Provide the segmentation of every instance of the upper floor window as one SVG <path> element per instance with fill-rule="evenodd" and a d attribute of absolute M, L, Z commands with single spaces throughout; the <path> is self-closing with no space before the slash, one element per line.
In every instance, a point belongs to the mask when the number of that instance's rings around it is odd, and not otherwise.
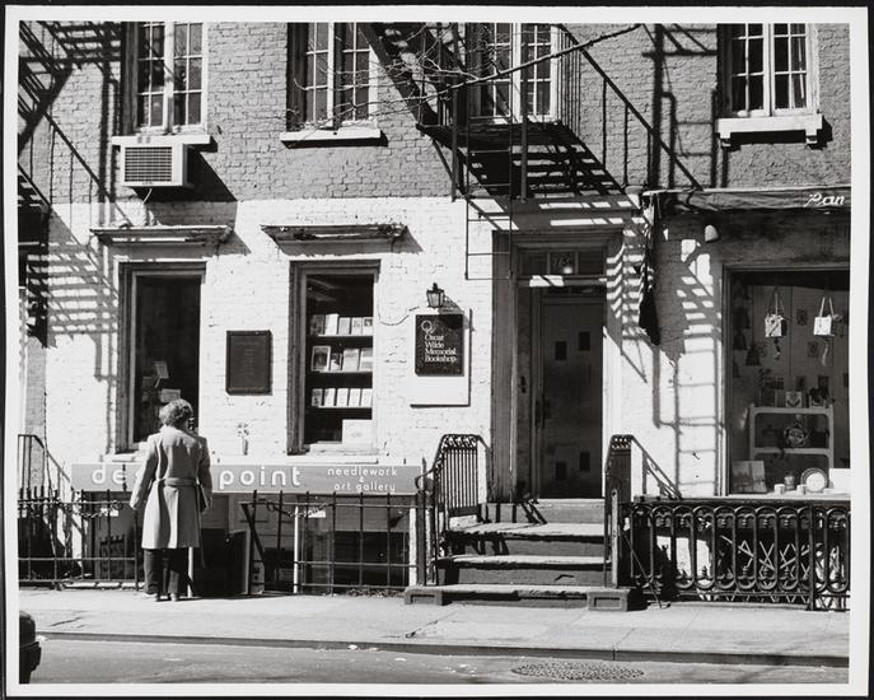
<path fill-rule="evenodd" d="M 725 92 L 728 113 L 735 116 L 769 116 L 790 113 L 802 113 L 813 109 L 811 57 L 811 39 L 808 24 L 734 24 L 727 27 L 727 51 L 726 69 L 728 81 Z"/>
<path fill-rule="evenodd" d="M 135 128 L 167 131 L 186 127 L 202 125 L 203 119 L 204 83 L 204 26 L 200 23 L 145 22 L 136 24 L 133 33 L 133 43 L 135 98 Z"/>
<path fill-rule="evenodd" d="M 317 127 L 336 128 L 343 124 L 368 121 L 374 114 L 373 106 L 375 79 L 373 72 L 374 63 L 369 45 L 360 25 L 353 23 L 308 23 L 290 25 L 289 92 L 289 127 L 308 125 Z"/>
<path fill-rule="evenodd" d="M 548 58 L 554 52 L 555 36 L 550 24 L 481 23 L 467 26 L 467 45 L 469 67 L 476 76 L 484 78 L 495 75 L 493 79 L 482 82 L 475 93 L 473 109 L 476 116 L 494 118 L 517 117 L 524 113 L 531 117 L 547 118 L 553 116 L 555 101 L 555 61 Z M 537 62 L 526 68 L 514 71 L 510 69 L 533 61 Z"/>

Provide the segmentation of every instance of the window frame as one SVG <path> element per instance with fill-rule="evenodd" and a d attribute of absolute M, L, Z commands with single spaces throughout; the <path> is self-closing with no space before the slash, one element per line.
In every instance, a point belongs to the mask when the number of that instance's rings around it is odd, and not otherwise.
<path fill-rule="evenodd" d="M 465 28 L 465 49 L 473 64 L 468 68 L 477 76 L 483 67 L 481 61 L 482 54 L 479 46 L 480 38 L 486 25 L 492 27 L 498 24 L 510 24 L 510 69 L 523 64 L 523 52 L 522 31 L 525 26 L 535 27 L 540 24 L 548 24 L 550 32 L 549 54 L 555 54 L 559 48 L 560 38 L 557 25 L 549 23 L 484 23 L 466 23 Z M 501 114 L 493 109 L 491 113 L 483 113 L 482 90 L 474 90 L 471 94 L 471 117 L 477 120 L 487 120 L 497 123 L 510 119 L 520 119 L 522 114 L 522 70 L 516 70 L 501 81 L 509 85 L 511 96 L 509 107 L 509 114 Z M 549 86 L 550 109 L 544 113 L 528 112 L 527 118 L 548 122 L 557 120 L 560 77 L 560 62 L 556 57 L 549 60 L 550 69 Z M 536 90 L 535 90 L 533 107 L 536 107 Z"/>
<path fill-rule="evenodd" d="M 378 380 L 379 334 L 377 330 L 378 325 L 380 261 L 369 259 L 331 263 L 325 261 L 319 262 L 291 261 L 290 284 L 289 344 L 287 446 L 287 454 L 294 455 L 318 453 L 341 454 L 373 454 L 376 450 L 379 423 Z M 310 358 L 306 356 L 308 327 L 307 322 L 307 278 L 312 275 L 343 275 L 371 275 L 373 286 L 372 296 L 374 325 L 372 338 L 373 362 L 371 378 L 372 398 L 370 419 L 372 423 L 372 441 L 370 445 L 346 445 L 331 443 L 305 443 L 305 416 L 307 405 L 307 374 Z"/>
<path fill-rule="evenodd" d="M 207 105 L 209 86 L 208 55 L 208 22 L 160 22 L 129 22 L 126 38 L 126 72 L 127 76 L 125 132 L 133 134 L 171 134 L 204 133 L 207 123 Z M 197 123 L 183 124 L 176 124 L 174 118 L 174 99 L 177 94 L 189 94 L 189 89 L 178 92 L 175 88 L 174 72 L 175 50 L 175 28 L 180 25 L 201 25 L 201 46 L 200 53 L 201 67 L 200 100 L 200 119 Z M 138 100 L 140 93 L 139 75 L 140 51 L 139 29 L 146 24 L 163 24 L 164 32 L 163 62 L 165 74 L 163 90 L 162 123 L 158 125 L 139 125 L 138 120 Z"/>
<path fill-rule="evenodd" d="M 754 140 L 761 134 L 785 132 L 803 133 L 806 146 L 815 147 L 820 146 L 824 127 L 824 119 L 820 110 L 817 24 L 805 23 L 806 35 L 807 68 L 806 85 L 808 93 L 808 105 L 803 108 L 773 108 L 772 85 L 772 62 L 773 24 L 762 24 L 767 30 L 766 52 L 763 56 L 763 63 L 767 59 L 766 83 L 763 87 L 763 95 L 767 95 L 767 108 L 751 112 L 747 110 L 732 111 L 731 96 L 731 40 L 729 24 L 719 25 L 718 30 L 720 67 L 718 73 L 720 115 L 715 121 L 715 131 L 723 149 L 736 147 L 734 137 L 743 137 Z"/>
<path fill-rule="evenodd" d="M 119 288 L 122 292 L 120 306 L 122 323 L 120 327 L 119 382 L 116 451 L 136 450 L 139 443 L 134 440 L 136 411 L 134 405 L 135 398 L 137 394 L 136 379 L 136 336 L 137 320 L 136 316 L 137 280 L 144 277 L 152 278 L 157 277 L 199 277 L 201 285 L 201 313 L 203 306 L 203 286 L 206 275 L 206 263 L 159 263 L 133 262 L 122 264 L 119 269 Z M 198 332 L 200 346 L 198 350 L 202 358 L 203 335 L 199 327 Z M 202 373 L 198 380 L 199 386 L 202 381 Z"/>
<path fill-rule="evenodd" d="M 342 64 L 342 53 L 350 47 L 347 41 L 339 42 L 337 33 L 340 25 L 351 25 L 353 29 L 353 43 L 363 22 L 299 22 L 288 24 L 288 42 L 289 48 L 287 78 L 287 133 L 283 135 L 283 140 L 294 140 L 291 134 L 302 131 L 307 132 L 311 135 L 315 132 L 336 132 L 350 128 L 350 136 L 357 129 L 372 136 L 371 130 L 377 122 L 376 107 L 379 91 L 379 74 L 377 57 L 370 42 L 365 35 L 364 39 L 367 44 L 368 67 L 367 98 L 367 116 L 363 118 L 344 118 L 336 113 L 336 100 L 347 85 L 338 82 L 339 68 Z M 308 119 L 308 97 L 313 91 L 306 71 L 310 30 L 313 25 L 327 25 L 328 39 L 334 42 L 334 50 L 328 50 L 326 116 L 324 120 Z"/>
<path fill-rule="evenodd" d="M 815 24 L 804 23 L 805 31 L 805 86 L 807 93 L 807 106 L 776 108 L 775 79 L 776 72 L 774 43 L 775 39 L 774 27 L 776 23 L 761 23 L 763 34 L 762 72 L 763 76 L 763 106 L 759 109 L 736 109 L 732 101 L 732 55 L 733 41 L 731 35 L 731 24 L 722 25 L 722 57 L 723 61 L 722 80 L 724 116 L 738 118 L 772 117 L 813 114 L 817 112 L 819 103 L 818 86 L 818 68 L 816 56 Z M 792 23 L 785 23 L 790 29 L 790 38 Z M 747 27 L 748 23 L 741 26 Z"/>

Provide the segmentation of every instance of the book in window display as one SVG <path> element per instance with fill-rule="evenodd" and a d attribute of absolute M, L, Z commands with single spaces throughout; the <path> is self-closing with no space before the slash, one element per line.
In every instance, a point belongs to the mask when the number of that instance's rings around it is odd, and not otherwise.
<path fill-rule="evenodd" d="M 350 331 L 351 335 L 363 335 L 363 317 L 351 317 L 351 327 Z"/>
<path fill-rule="evenodd" d="M 348 387 L 340 387 L 336 389 L 336 394 L 335 407 L 347 407 L 349 404 L 349 391 Z"/>
<path fill-rule="evenodd" d="M 338 319 L 337 331 L 337 335 L 351 335 L 351 317 L 341 316 Z"/>
<path fill-rule="evenodd" d="M 322 388 L 313 388 L 311 394 L 311 406 L 316 407 L 320 407 L 323 405 L 323 401 L 324 393 Z"/>
<path fill-rule="evenodd" d="M 360 407 L 371 407 L 372 403 L 372 388 L 362 388 Z"/>
<path fill-rule="evenodd" d="M 358 387 L 350 387 L 349 390 L 349 394 L 348 403 L 349 407 L 361 407 L 362 395 L 362 388 Z"/>
<path fill-rule="evenodd" d="M 325 315 L 325 324 L 324 335 L 337 335 L 337 330 L 339 317 L 339 313 L 329 313 Z"/>
<path fill-rule="evenodd" d="M 324 389 L 323 406 L 328 407 L 334 407 L 336 400 L 336 388 L 332 387 L 327 387 Z"/>
<path fill-rule="evenodd" d="M 362 319 L 362 335 L 373 336 L 373 318 L 368 316 Z"/>
<path fill-rule="evenodd" d="M 310 335 L 317 336 L 324 335 L 325 333 L 326 318 L 324 314 L 313 314 L 310 320 Z"/>
<path fill-rule="evenodd" d="M 315 372 L 323 372 L 328 370 L 331 357 L 331 347 L 329 346 L 317 345 L 312 347 L 311 364 L 311 370 Z"/>
<path fill-rule="evenodd" d="M 358 365 L 358 371 L 372 371 L 372 365 L 373 349 L 369 347 L 361 348 Z"/>
<path fill-rule="evenodd" d="M 343 368 L 343 353 L 339 351 L 332 351 L 330 355 L 328 367 L 328 371 L 333 372 L 340 372 Z"/>
<path fill-rule="evenodd" d="M 343 352 L 342 366 L 343 371 L 352 372 L 359 370 L 359 366 L 361 350 L 358 348 L 345 348 Z"/>

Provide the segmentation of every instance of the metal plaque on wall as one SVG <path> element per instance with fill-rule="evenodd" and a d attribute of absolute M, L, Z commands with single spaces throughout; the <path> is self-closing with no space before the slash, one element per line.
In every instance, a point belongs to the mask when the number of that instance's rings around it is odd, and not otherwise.
<path fill-rule="evenodd" d="M 421 376 L 449 376 L 462 375 L 464 368 L 464 314 L 435 314 L 433 315 L 417 315 L 415 330 L 415 374 Z"/>
<path fill-rule="evenodd" d="M 226 373 L 226 391 L 230 394 L 265 394 L 271 392 L 271 331 L 227 331 Z"/>

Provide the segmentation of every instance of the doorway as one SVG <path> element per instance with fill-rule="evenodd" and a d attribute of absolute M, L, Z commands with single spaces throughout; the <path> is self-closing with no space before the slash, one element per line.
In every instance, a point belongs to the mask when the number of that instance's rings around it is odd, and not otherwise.
<path fill-rule="evenodd" d="M 130 367 L 128 436 L 130 445 L 140 442 L 160 428 L 158 414 L 162 406 L 177 398 L 185 399 L 192 405 L 196 421 L 198 413 L 201 274 L 188 271 L 176 273 L 154 273 L 135 271 L 131 277 Z"/>
<path fill-rule="evenodd" d="M 603 290 L 583 287 L 566 287 L 534 291 L 532 334 L 531 375 L 535 382 L 531 413 L 531 451 L 532 479 L 535 492 L 542 498 L 598 498 L 602 496 L 601 456 L 603 413 L 603 343 L 604 309 Z"/>

